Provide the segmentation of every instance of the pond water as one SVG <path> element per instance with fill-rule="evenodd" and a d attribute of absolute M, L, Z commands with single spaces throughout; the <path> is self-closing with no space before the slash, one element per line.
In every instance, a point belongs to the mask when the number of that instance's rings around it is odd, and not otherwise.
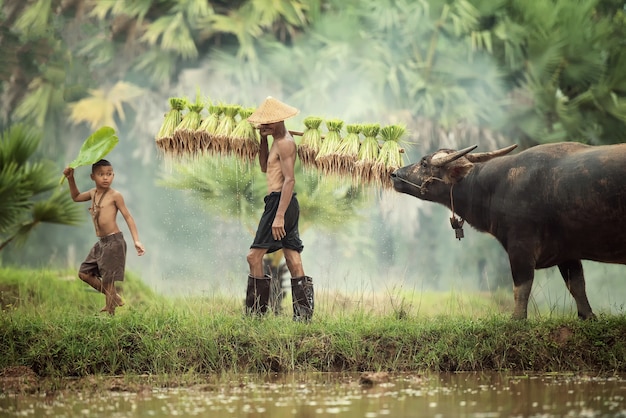
<path fill-rule="evenodd" d="M 173 389 L 156 389 L 148 387 L 130 391 L 112 388 L 99 391 L 59 391 L 53 396 L 0 394 L 0 417 L 7 417 L 159 417 L 182 416 L 272 418 L 295 417 L 343 417 L 347 418 L 406 417 L 626 417 L 626 375 L 601 376 L 577 374 L 540 374 L 534 375 L 503 373 L 383 374 L 362 375 L 358 374 L 308 373 L 264 376 L 239 375 L 234 378 L 213 378 L 205 384 Z"/>

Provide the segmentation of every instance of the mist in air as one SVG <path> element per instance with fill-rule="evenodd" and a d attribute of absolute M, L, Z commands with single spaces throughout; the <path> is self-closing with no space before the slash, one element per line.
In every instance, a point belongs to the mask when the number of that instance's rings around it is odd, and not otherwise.
<path fill-rule="evenodd" d="M 298 38 L 299 54 L 286 45 L 259 53 L 257 59 L 244 62 L 236 58 L 236 51 L 221 50 L 219 57 L 208 55 L 195 66 L 182 71 L 174 82 L 156 91 L 148 91 L 137 109 L 137 128 L 119 128 L 120 143 L 108 156 L 116 171 L 114 187 L 124 194 L 126 203 L 134 216 L 147 254 L 138 258 L 129 244 L 127 267 L 160 293 L 174 295 L 209 295 L 219 293 L 243 297 L 248 271 L 246 256 L 263 207 L 262 198 L 251 204 L 249 216 L 243 217 L 234 210 L 222 210 L 225 201 L 241 199 L 242 195 L 221 195 L 207 200 L 201 190 L 180 190 L 164 186 L 163 181 L 176 173 L 176 167 L 159 155 L 154 140 L 172 97 L 185 97 L 193 101 L 198 93 L 204 101 L 255 107 L 267 96 L 273 96 L 299 109 L 300 114 L 286 122 L 288 129 L 304 131 L 303 119 L 308 116 L 339 119 L 349 123 L 403 124 L 407 127 L 405 163 L 415 162 L 422 156 L 439 148 L 457 148 L 477 144 L 480 152 L 511 144 L 501 137 L 477 132 L 463 136 L 451 125 L 445 132 L 428 124 L 432 115 L 407 110 L 411 103 L 399 103 L 379 85 L 370 72 L 376 63 L 360 66 L 370 51 L 373 36 L 384 45 L 387 59 L 406 59 L 405 40 L 395 31 L 369 31 L 354 22 L 349 14 L 337 13 Z M 446 208 L 392 191 L 371 187 L 363 191 L 363 198 L 353 216 L 331 228 L 313 223 L 302 228 L 307 219 L 301 219 L 302 257 L 306 274 L 314 278 L 316 288 L 358 296 L 377 292 L 468 291 L 493 291 L 502 280 L 512 286 L 506 253 L 493 238 L 466 226 L 464 239 L 458 242 L 449 223 L 450 212 Z M 456 68 L 452 62 L 445 64 L 446 71 L 481 75 L 468 94 L 494 104 L 489 113 L 495 126 L 504 120 L 499 103 L 503 93 L 495 80 L 498 70 L 487 56 Z M 555 269 L 537 273 L 534 296 L 569 306 L 571 298 Z M 81 242 L 68 243 L 67 265 L 76 268 L 95 239 L 91 223 L 86 220 L 81 228 Z M 589 296 L 595 309 L 613 305 L 626 297 L 618 297 L 598 279 L 596 285 L 588 286 Z M 435 24 L 424 15 L 411 24 L 416 26 L 414 44 L 429 44 L 430 38 L 420 39 L 419 27 L 429 27 Z M 76 169 L 76 179 L 81 191 L 91 187 L 88 168 Z M 593 273 L 587 269 L 588 277 L 612 274 L 613 266 L 596 266 Z M 255 165 L 254 187 L 265 188 L 265 180 Z M 222 174 L 219 164 L 213 164 L 214 169 L 207 172 L 218 180 Z M 467 46 L 448 45 L 451 57 Z M 43 233 L 62 233 L 60 227 L 42 227 Z M 130 235 L 120 216 L 118 222 L 129 243 Z M 327 39 L 329 47 L 320 46 L 320 39 Z M 281 78 L 270 77 L 274 68 Z M 246 74 L 244 81 L 235 74 Z M 308 181 L 300 176 L 296 182 Z"/>
<path fill-rule="evenodd" d="M 204 294 L 218 291 L 242 294 L 248 272 L 246 256 L 263 207 L 262 197 L 256 202 L 255 213 L 246 220 L 238 219 L 234 213 L 217 213 L 225 200 L 241 198 L 235 195 L 221 195 L 213 202 L 203 199 L 200 191 L 168 189 L 158 185 L 158 180 L 173 174 L 174 168 L 158 154 L 156 146 L 148 148 L 150 167 L 156 171 L 152 183 L 141 188 L 129 182 L 128 187 L 148 196 L 132 202 L 133 211 L 141 211 L 139 223 L 151 257 L 129 257 L 129 267 L 137 269 L 145 280 L 160 291 L 188 294 Z M 439 289 L 446 290 L 450 284 L 441 273 L 430 274 L 439 262 L 432 260 L 427 270 L 406 261 L 418 258 L 428 259 L 434 247 L 450 254 L 445 242 L 435 246 L 427 236 L 420 236 L 419 208 L 426 207 L 426 213 L 444 213 L 443 208 L 434 210 L 417 199 L 388 190 L 372 187 L 363 191 L 363 201 L 357 215 L 331 229 L 313 224 L 303 229 L 306 214 L 301 214 L 301 237 L 304 243 L 303 260 L 305 272 L 314 278 L 317 288 L 349 293 L 360 292 L 369 293 L 401 288 L 406 290 Z M 272 96 L 298 108 L 301 113 L 286 122 L 288 129 L 303 131 L 303 118 L 310 116 L 340 119 L 347 123 L 399 123 L 409 127 L 405 141 L 416 142 L 416 134 L 410 129 L 416 122 L 407 117 L 407 112 L 396 112 L 397 104 L 385 104 L 385 97 L 377 94 L 377 88 L 365 74 L 344 64 L 355 61 L 351 54 L 363 53 L 365 40 L 351 35 L 353 42 L 342 44 L 340 57 L 323 53 L 309 58 L 316 64 L 292 75 L 298 80 L 282 79 L 279 84 L 261 81 L 251 89 L 216 71 L 211 60 L 202 61 L 198 67 L 183 71 L 177 81 L 167 91 L 155 92 L 161 104 L 140 118 L 150 122 L 154 135 L 168 108 L 167 98 L 184 97 L 195 100 L 197 94 L 216 103 L 239 104 L 243 106 L 257 106 L 266 96 Z M 259 56 L 258 67 L 286 65 L 298 59 L 285 47 L 280 57 L 275 53 Z M 468 271 L 465 283 L 452 283 L 456 289 L 476 289 L 479 282 L 474 273 Z M 304 82 L 311 84 L 310 95 L 289 94 L 287 86 Z M 420 156 L 420 144 L 406 144 L 405 163 Z M 344 67 L 339 72 L 339 78 L 324 69 L 327 65 Z M 257 173 L 255 180 L 265 187 L 265 181 L 258 166 L 253 166 Z M 221 174 L 218 163 L 211 175 L 219 178 Z M 449 244 L 459 248 L 451 230 Z M 444 215 L 439 223 L 442 228 L 448 227 Z M 333 36 L 332 34 L 315 32 L 314 36 Z M 446 260 L 447 270 L 455 264 Z M 460 271 L 468 268 L 459 264 L 456 269 Z M 305 182 L 306 178 L 298 177 L 297 182 Z M 146 201 L 151 202 L 149 211 L 146 207 Z"/>

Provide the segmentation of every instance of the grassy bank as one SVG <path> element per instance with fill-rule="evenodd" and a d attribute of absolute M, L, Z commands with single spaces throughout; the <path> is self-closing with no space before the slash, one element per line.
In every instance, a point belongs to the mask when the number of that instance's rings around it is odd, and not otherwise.
<path fill-rule="evenodd" d="M 354 300 L 344 296 L 319 293 L 314 321 L 310 324 L 293 323 L 289 315 L 250 318 L 242 314 L 242 301 L 218 297 L 169 299 L 153 293 L 135 276 L 129 274 L 123 285 L 125 304 L 114 317 L 96 313 L 104 302 L 104 297 L 90 290 L 70 272 L 0 269 L 0 369 L 24 365 L 43 377 L 106 375 L 240 373 L 307 371 L 474 371 L 486 370 L 626 372 L 626 315 L 602 316 L 596 321 L 582 322 L 570 315 L 511 322 L 508 308 L 502 312 L 493 298 L 474 300 L 469 299 L 409 300 L 399 294 L 381 296 L 381 300 Z M 424 310 L 429 305 L 457 305 L 457 313 L 428 315 Z M 390 307 L 388 311 L 375 309 L 381 305 Z"/>

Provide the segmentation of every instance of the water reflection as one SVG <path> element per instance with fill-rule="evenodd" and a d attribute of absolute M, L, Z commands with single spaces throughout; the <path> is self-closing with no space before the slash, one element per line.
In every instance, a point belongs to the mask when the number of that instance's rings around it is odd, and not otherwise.
<path fill-rule="evenodd" d="M 347 418 L 410 417 L 626 417 L 626 376 L 596 376 L 573 374 L 548 374 L 530 375 L 503 373 L 462 373 L 417 375 L 413 374 L 378 374 L 369 380 L 358 374 L 338 374 L 320 373 L 261 376 L 238 376 L 234 378 L 213 378 L 205 384 L 185 388 L 157 389 L 139 385 L 132 391 L 120 390 L 59 392 L 53 396 L 0 394 L 0 416 L 55 417 L 87 416 L 92 417 L 153 417 L 190 416 L 271 418 L 294 417 L 343 417 Z"/>

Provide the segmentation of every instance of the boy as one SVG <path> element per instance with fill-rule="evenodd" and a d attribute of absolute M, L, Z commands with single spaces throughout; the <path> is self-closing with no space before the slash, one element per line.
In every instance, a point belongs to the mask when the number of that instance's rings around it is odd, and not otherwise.
<path fill-rule="evenodd" d="M 68 167 L 62 172 L 68 180 L 71 197 L 76 202 L 93 201 L 89 209 L 93 220 L 96 234 L 99 239 L 93 246 L 85 260 L 81 265 L 78 274 L 80 278 L 96 290 L 105 295 L 106 305 L 101 311 L 114 315 L 116 307 L 124 305 L 115 288 L 115 281 L 123 281 L 125 270 L 126 243 L 116 221 L 118 210 L 122 214 L 131 233 L 138 256 L 142 256 L 146 252 L 139 238 L 135 222 L 125 204 L 123 195 L 110 187 L 114 178 L 114 171 L 110 162 L 102 159 L 92 165 L 91 179 L 95 182 L 95 188 L 82 193 L 78 190 L 74 177 L 74 169 Z"/>

